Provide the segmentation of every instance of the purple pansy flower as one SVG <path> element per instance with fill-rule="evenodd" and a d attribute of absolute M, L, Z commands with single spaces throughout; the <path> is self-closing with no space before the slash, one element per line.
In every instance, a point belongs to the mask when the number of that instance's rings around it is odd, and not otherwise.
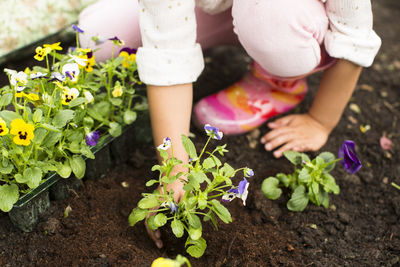
<path fill-rule="evenodd" d="M 55 81 L 56 80 L 62 82 L 65 80 L 65 76 L 62 74 L 58 72 L 54 72 L 52 73 L 51 74 L 49 80 L 49 82 Z"/>
<path fill-rule="evenodd" d="M 248 194 L 248 190 L 249 184 L 245 177 L 239 184 L 238 189 L 238 191 L 239 191 L 237 196 L 242 199 L 244 207 L 246 205 L 246 201 Z"/>
<path fill-rule="evenodd" d="M 254 176 L 254 171 L 252 169 L 248 168 L 246 168 L 245 173 L 244 171 L 245 177 L 250 177 Z"/>
<path fill-rule="evenodd" d="M 86 136 L 86 144 L 90 146 L 94 146 L 99 142 L 100 136 L 100 131 L 93 131 L 95 132 L 88 133 Z"/>
<path fill-rule="evenodd" d="M 137 50 L 137 49 L 126 47 L 122 48 L 119 52 L 119 53 L 123 52 L 127 52 L 129 54 L 136 54 Z"/>
<path fill-rule="evenodd" d="M 168 137 L 166 137 L 165 139 L 164 137 L 163 144 L 159 145 L 158 148 L 160 150 L 165 150 L 169 149 L 169 148 L 171 145 L 171 139 Z"/>
<path fill-rule="evenodd" d="M 85 32 L 77 26 L 78 25 L 73 24 L 72 27 L 73 31 L 80 33 L 81 33 Z"/>
<path fill-rule="evenodd" d="M 205 124 L 204 128 L 208 136 L 210 136 L 215 139 L 220 140 L 222 139 L 223 135 L 223 133 L 216 127 L 214 127 L 209 124 Z"/>
<path fill-rule="evenodd" d="M 119 46 L 124 44 L 124 41 L 120 40 L 117 36 L 114 36 L 114 37 L 107 39 L 114 42 L 113 43 Z"/>
<path fill-rule="evenodd" d="M 345 140 L 342 145 L 339 149 L 339 153 L 338 154 L 339 158 L 343 158 L 341 162 L 345 169 L 350 173 L 355 173 L 360 169 L 362 165 L 356 154 L 355 149 L 355 145 L 353 141 L 349 140 Z"/>
<path fill-rule="evenodd" d="M 168 201 L 163 202 L 160 206 L 163 207 L 168 207 L 171 211 L 171 213 L 177 213 L 178 211 L 178 207 L 174 202 L 170 201 L 166 202 Z"/>

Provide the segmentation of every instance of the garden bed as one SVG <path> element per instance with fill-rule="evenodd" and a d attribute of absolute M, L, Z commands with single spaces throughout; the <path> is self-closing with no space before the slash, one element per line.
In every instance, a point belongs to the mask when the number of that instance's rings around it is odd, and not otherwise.
<path fill-rule="evenodd" d="M 254 169 L 255 177 L 251 178 L 247 206 L 243 207 L 241 201 L 236 200 L 227 205 L 232 213 L 233 223 L 226 225 L 219 221 L 219 231 L 214 231 L 211 224 L 205 224 L 204 235 L 208 245 L 205 255 L 199 259 L 189 258 L 194 266 L 400 266 L 400 191 L 390 185 L 392 181 L 400 185 L 400 156 L 399 152 L 400 136 L 400 46 L 398 42 L 400 25 L 390 23 L 391 18 L 400 16 L 400 6 L 396 0 L 387 0 L 374 3 L 376 30 L 383 40 L 383 45 L 373 67 L 364 70 L 351 103 L 357 104 L 361 111 L 360 115 L 348 106 L 339 124 L 322 150 L 336 153 L 344 138 L 355 141 L 363 167 L 357 174 L 349 174 L 337 167 L 332 173 L 341 189 L 340 194 L 331 197 L 331 207 L 327 209 L 310 205 L 301 213 L 289 212 L 286 208 L 286 199 L 282 197 L 276 201 L 267 200 L 259 189 L 263 179 L 278 172 L 290 172 L 292 167 L 285 159 L 274 160 L 271 153 L 265 152 L 258 140 L 256 131 L 248 135 L 223 137 L 223 141 L 227 143 L 226 161 L 234 167 L 248 166 Z M 130 155 L 128 162 L 118 164 L 99 181 L 87 180 L 82 189 L 74 190 L 72 198 L 61 201 L 53 201 L 48 211 L 41 216 L 41 221 L 33 233 L 23 233 L 14 227 L 6 214 L 0 214 L 0 265 L 13 266 L 25 266 L 35 264 L 45 266 L 149 266 L 154 259 L 160 256 L 174 257 L 178 254 L 184 254 L 184 241 L 175 239 L 171 233 L 163 232 L 165 248 L 158 250 L 147 235 L 143 223 L 129 228 L 127 219 L 131 209 L 135 207 L 143 192 L 147 192 L 146 181 L 158 175 L 149 170 L 156 161 L 154 149 L 149 143 L 129 149 Z M 242 74 L 249 59 L 240 50 L 219 48 L 212 51 L 207 55 L 207 69 L 197 86 L 212 90 L 230 83 Z M 305 111 L 310 104 L 320 76 L 315 75 L 309 79 L 311 91 L 296 112 Z M 379 139 L 384 133 L 395 143 L 391 151 L 384 151 L 379 144 Z M 203 133 L 193 128 L 196 146 L 200 149 L 206 138 Z M 371 129 L 362 133 L 359 127 L 368 125 Z M 69 205 L 72 209 L 64 219 L 64 211 Z M 196 90 L 196 98 L 208 93 Z M 267 127 L 261 127 L 259 133 L 266 133 Z"/>

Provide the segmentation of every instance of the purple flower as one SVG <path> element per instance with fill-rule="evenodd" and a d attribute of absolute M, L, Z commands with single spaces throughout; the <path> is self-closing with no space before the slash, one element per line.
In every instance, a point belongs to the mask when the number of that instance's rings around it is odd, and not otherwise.
<path fill-rule="evenodd" d="M 93 131 L 95 132 L 88 133 L 86 136 L 86 144 L 90 146 L 96 146 L 99 141 L 100 135 L 100 131 Z"/>
<path fill-rule="evenodd" d="M 214 127 L 209 124 L 205 124 L 204 128 L 208 136 L 210 136 L 215 139 L 220 140 L 222 139 L 223 135 L 223 133 L 216 127 Z"/>
<path fill-rule="evenodd" d="M 360 169 L 362 165 L 356 154 L 355 149 L 355 145 L 353 141 L 349 140 L 345 140 L 342 145 L 339 149 L 338 156 L 343 159 L 342 160 L 341 162 L 347 172 L 351 173 L 355 173 Z"/>
<path fill-rule="evenodd" d="M 248 190 L 249 184 L 245 177 L 239 184 L 238 189 L 238 191 L 239 191 L 237 196 L 242 199 L 244 207 L 246 205 L 246 201 L 248 194 Z"/>
<path fill-rule="evenodd" d="M 107 39 L 113 42 L 113 43 L 119 46 L 124 44 L 124 41 L 120 40 L 117 36 L 115 36 L 112 38 Z"/>
<path fill-rule="evenodd" d="M 137 50 L 137 49 L 126 47 L 122 48 L 119 52 L 119 53 L 123 52 L 127 52 L 129 55 L 132 54 L 136 54 Z"/>
<path fill-rule="evenodd" d="M 171 213 L 177 213 L 178 211 L 178 207 L 174 202 L 170 201 L 166 202 L 168 201 L 163 202 L 160 206 L 163 207 L 168 207 L 171 211 Z"/>
<path fill-rule="evenodd" d="M 58 72 L 55 72 L 51 73 L 48 83 L 49 82 L 51 82 L 56 80 L 62 82 L 65 80 L 65 76 L 62 74 Z"/>
<path fill-rule="evenodd" d="M 73 24 L 72 27 L 73 31 L 80 33 L 81 33 L 85 32 L 77 26 L 78 25 Z"/>
<path fill-rule="evenodd" d="M 227 191 L 229 192 L 225 194 L 222 197 L 222 201 L 225 202 L 230 202 L 237 197 L 237 194 L 232 192 Z"/>

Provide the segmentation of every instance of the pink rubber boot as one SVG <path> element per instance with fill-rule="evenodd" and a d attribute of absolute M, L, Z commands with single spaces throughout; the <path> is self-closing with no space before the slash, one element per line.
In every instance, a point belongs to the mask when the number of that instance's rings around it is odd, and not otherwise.
<path fill-rule="evenodd" d="M 251 66 L 251 71 L 242 79 L 228 88 L 204 98 L 197 103 L 194 108 L 195 122 L 199 127 L 203 127 L 207 123 L 218 128 L 225 134 L 241 134 L 258 127 L 272 117 L 278 114 L 284 113 L 290 110 L 301 102 L 305 95 L 308 89 L 305 78 L 297 79 L 279 78 L 275 78 L 262 69 L 255 61 Z"/>

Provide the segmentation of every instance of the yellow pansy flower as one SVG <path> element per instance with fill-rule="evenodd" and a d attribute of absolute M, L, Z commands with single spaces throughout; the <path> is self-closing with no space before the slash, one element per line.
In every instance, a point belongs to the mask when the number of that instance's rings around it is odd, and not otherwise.
<path fill-rule="evenodd" d="M 39 46 L 35 48 L 36 55 L 34 57 L 36 60 L 41 61 L 42 61 L 47 54 L 51 52 L 51 48 L 49 47 L 41 48 L 43 47 Z"/>
<path fill-rule="evenodd" d="M 9 129 L 8 129 L 5 121 L 1 118 L 0 119 L 0 136 L 3 136 L 8 134 L 9 133 Z"/>
<path fill-rule="evenodd" d="M 93 70 L 93 66 L 96 64 L 95 57 L 93 54 L 92 57 L 88 58 L 85 68 L 86 72 L 92 72 Z"/>
<path fill-rule="evenodd" d="M 23 92 L 17 92 L 16 94 L 15 92 L 15 97 L 19 98 L 24 97 L 28 98 L 30 100 L 35 101 L 39 100 L 39 96 L 37 94 L 31 93 L 27 94 Z"/>
<path fill-rule="evenodd" d="M 28 146 L 31 142 L 31 141 L 34 137 L 34 125 L 32 124 L 27 123 L 22 119 L 14 119 L 11 123 L 11 128 L 10 133 L 15 136 L 13 139 L 14 143 L 18 145 Z"/>
<path fill-rule="evenodd" d="M 62 47 L 60 45 L 61 42 L 56 42 L 58 43 L 48 44 L 44 44 L 43 47 L 45 48 L 49 48 L 52 50 L 50 51 L 55 50 L 62 50 Z"/>
<path fill-rule="evenodd" d="M 119 82 L 120 81 L 117 81 L 112 92 L 113 97 L 120 97 L 123 93 L 123 88 Z"/>
<path fill-rule="evenodd" d="M 151 267 L 174 267 L 179 266 L 176 262 L 176 261 L 166 258 L 160 257 L 153 261 Z"/>
<path fill-rule="evenodd" d="M 134 63 L 135 63 L 136 59 L 136 54 L 129 54 L 128 52 L 124 51 L 123 51 L 118 55 L 124 58 L 123 63 L 122 61 L 122 66 L 126 68 L 129 68 L 130 65 Z"/>
<path fill-rule="evenodd" d="M 64 87 L 64 90 L 62 95 L 62 99 L 61 103 L 64 105 L 69 105 L 69 104 L 71 101 L 79 96 L 79 92 L 76 88 L 72 88 Z"/>

